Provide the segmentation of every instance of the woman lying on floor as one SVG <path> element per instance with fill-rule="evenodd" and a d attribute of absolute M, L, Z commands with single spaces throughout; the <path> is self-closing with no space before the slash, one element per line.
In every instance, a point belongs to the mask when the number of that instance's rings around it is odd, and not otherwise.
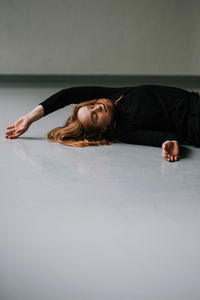
<path fill-rule="evenodd" d="M 157 85 L 142 85 L 134 87 L 118 87 L 84 86 L 66 88 L 59 91 L 42 102 L 28 114 L 23 116 L 12 125 L 7 127 L 6 138 L 16 138 L 24 133 L 33 122 L 59 109 L 71 104 L 77 104 L 73 110 L 71 115 L 67 120 L 64 126 L 53 129 L 47 134 L 47 138 L 51 141 L 60 143 L 69 146 L 83 147 L 94 145 L 108 145 L 114 142 L 120 141 L 126 143 L 147 145 L 151 146 L 162 147 L 162 156 L 170 162 L 177 161 L 179 152 L 179 144 L 184 143 L 200 147 L 200 97 L 198 92 L 191 92 L 180 88 Z"/>

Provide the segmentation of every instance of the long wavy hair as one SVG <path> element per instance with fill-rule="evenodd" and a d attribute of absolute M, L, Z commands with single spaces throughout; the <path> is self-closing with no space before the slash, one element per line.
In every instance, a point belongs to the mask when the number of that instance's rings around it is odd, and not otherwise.
<path fill-rule="evenodd" d="M 56 142 L 67 146 L 78 147 L 94 146 L 105 145 L 109 145 L 116 141 L 113 136 L 114 131 L 116 126 L 116 103 L 120 100 L 122 96 L 114 101 L 104 98 L 99 98 L 87 101 L 82 102 L 75 106 L 70 117 L 67 120 L 64 126 L 60 127 L 56 127 L 47 133 L 47 137 L 49 141 Z M 98 129 L 93 127 L 91 128 L 84 128 L 80 121 L 79 121 L 77 117 L 77 113 L 80 107 L 84 106 L 93 105 L 97 103 L 105 103 L 109 101 L 113 103 L 111 110 L 112 117 L 111 121 L 106 130 L 106 131 L 102 132 Z"/>

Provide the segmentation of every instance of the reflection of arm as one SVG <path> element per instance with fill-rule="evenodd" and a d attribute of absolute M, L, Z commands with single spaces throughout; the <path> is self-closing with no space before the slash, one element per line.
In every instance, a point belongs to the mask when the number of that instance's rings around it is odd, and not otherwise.
<path fill-rule="evenodd" d="M 168 140 L 175 140 L 179 142 L 179 140 L 177 136 L 173 132 L 167 131 L 159 131 L 141 130 L 135 130 L 133 131 L 124 133 L 123 135 L 122 133 L 119 139 L 124 142 L 126 143 L 135 144 L 139 144 L 152 146 L 161 147 L 163 143 L 164 142 Z"/>
<path fill-rule="evenodd" d="M 74 87 L 63 89 L 59 91 L 53 95 L 49 97 L 44 101 L 40 103 L 39 104 L 43 106 L 44 112 L 44 116 L 45 116 L 51 113 L 68 105 L 73 104 L 77 104 L 81 102 L 94 99 L 98 97 L 110 97 L 116 90 L 117 92 L 119 88 L 106 87 L 96 86 L 81 86 L 77 87 Z"/>

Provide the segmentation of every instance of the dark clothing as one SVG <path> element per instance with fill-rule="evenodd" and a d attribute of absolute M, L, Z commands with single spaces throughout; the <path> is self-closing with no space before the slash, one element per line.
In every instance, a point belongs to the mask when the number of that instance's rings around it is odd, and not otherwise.
<path fill-rule="evenodd" d="M 187 127 L 187 143 L 195 146 L 200 147 L 200 96 L 197 96 L 193 98 L 193 105 L 190 106 L 189 111 Z"/>
<path fill-rule="evenodd" d="M 114 135 L 115 139 L 126 143 L 147 145 L 154 146 L 162 146 L 162 143 L 167 140 L 176 140 L 180 143 L 187 143 L 200 146 L 200 125 L 197 121 L 196 107 L 198 106 L 199 115 L 200 117 L 200 97 L 198 92 L 190 92 L 180 88 L 157 85 L 143 85 L 135 87 L 113 87 L 91 86 L 82 86 L 63 89 L 48 98 L 39 104 L 43 106 L 45 116 L 59 109 L 71 104 L 77 104 L 81 102 L 98 98 L 108 98 L 112 101 L 117 100 L 122 94 L 123 96 L 117 104 L 116 109 L 117 123 Z"/>

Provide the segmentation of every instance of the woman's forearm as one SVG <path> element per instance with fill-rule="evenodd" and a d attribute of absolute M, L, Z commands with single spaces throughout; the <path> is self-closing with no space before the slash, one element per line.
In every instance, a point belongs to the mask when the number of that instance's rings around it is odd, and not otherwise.
<path fill-rule="evenodd" d="M 30 125 L 35 121 L 43 117 L 44 115 L 44 113 L 43 106 L 39 104 L 39 105 L 30 112 L 28 114 L 24 115 L 18 119 L 15 123 L 5 129 L 9 129 L 8 133 L 7 131 L 5 137 L 6 138 L 16 138 L 23 134 L 25 132 L 26 132 Z"/>
<path fill-rule="evenodd" d="M 38 120 L 44 116 L 44 110 L 42 105 L 38 105 L 37 107 L 32 110 L 32 111 L 25 115 L 27 116 L 30 123 L 30 124 L 36 121 L 37 120 Z"/>

